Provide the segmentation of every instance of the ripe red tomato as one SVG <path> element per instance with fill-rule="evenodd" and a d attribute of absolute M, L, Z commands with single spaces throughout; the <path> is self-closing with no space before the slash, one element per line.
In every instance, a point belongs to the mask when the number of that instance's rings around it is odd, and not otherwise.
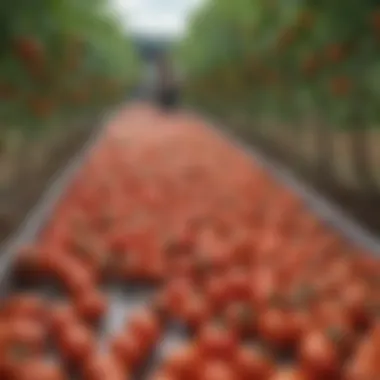
<path fill-rule="evenodd" d="M 251 299 L 254 305 L 257 309 L 266 308 L 271 298 L 275 292 L 278 288 L 277 280 L 273 269 L 272 269 L 265 266 L 261 268 L 255 270 L 251 274 L 251 283 L 250 287 L 251 295 Z"/>
<path fill-rule="evenodd" d="M 3 341 L 0 345 L 0 375 L 2 379 L 13 379 L 17 373 L 17 372 L 24 364 L 37 356 L 36 354 L 31 352 L 28 347 L 21 344 L 16 344 L 11 341 Z"/>
<path fill-rule="evenodd" d="M 15 53 L 23 62 L 28 63 L 40 63 L 43 56 L 43 47 L 40 41 L 34 37 L 28 36 L 18 36 L 14 41 L 14 49 Z"/>
<path fill-rule="evenodd" d="M 176 380 L 176 378 L 165 372 L 161 370 L 162 371 L 158 371 L 152 374 L 153 375 L 149 377 L 149 380 Z"/>
<path fill-rule="evenodd" d="M 60 352 L 65 360 L 76 365 L 83 363 L 88 358 L 93 354 L 96 346 L 95 338 L 90 330 L 86 327 L 80 324 L 73 324 L 64 328 L 58 340 L 58 347 Z"/>
<path fill-rule="evenodd" d="M 200 371 L 203 363 L 200 353 L 196 346 L 190 344 L 183 347 L 176 349 L 164 362 L 163 366 L 165 373 L 169 374 L 171 377 L 186 380 L 198 379 L 200 375 Z"/>
<path fill-rule="evenodd" d="M 205 299 L 198 295 L 191 295 L 185 302 L 181 315 L 183 320 L 189 328 L 194 329 L 192 330 L 197 330 L 203 325 L 209 321 L 212 315 L 212 313 Z"/>
<path fill-rule="evenodd" d="M 228 271 L 227 275 L 225 280 L 227 284 L 228 294 L 228 299 L 234 301 L 248 300 L 250 296 L 250 287 L 249 289 L 250 282 L 250 278 L 249 274 L 245 268 L 236 268 Z"/>
<path fill-rule="evenodd" d="M 295 367 L 284 367 L 286 368 L 281 368 L 276 371 L 269 379 L 270 380 L 309 380 L 310 378 L 309 376 L 300 369 Z"/>
<path fill-rule="evenodd" d="M 230 331 L 226 327 L 211 323 L 210 323 L 202 327 L 200 331 L 197 343 L 200 351 L 204 357 L 209 357 L 221 359 L 229 359 L 233 358 L 237 351 L 238 347 L 238 340 L 234 332 Z"/>
<path fill-rule="evenodd" d="M 252 307 L 248 304 L 244 302 L 235 302 L 227 306 L 224 315 L 227 326 L 241 336 L 247 337 L 248 336 L 252 336 L 257 330 L 257 316 Z"/>
<path fill-rule="evenodd" d="M 234 361 L 234 367 L 235 373 L 239 375 L 239 379 L 245 380 L 252 379 L 269 379 L 270 375 L 274 372 L 274 363 L 272 359 L 268 354 L 264 353 L 263 349 L 258 347 L 254 347 L 242 346 L 238 351 L 236 357 Z"/>
<path fill-rule="evenodd" d="M 178 317 L 181 313 L 183 309 L 185 303 L 188 298 L 192 293 L 192 285 L 190 281 L 186 279 L 180 278 L 181 279 L 176 279 L 169 282 L 165 288 L 164 287 L 162 298 L 165 302 L 166 308 L 171 315 Z"/>
<path fill-rule="evenodd" d="M 13 296 L 7 299 L 2 309 L 3 316 L 14 319 L 22 318 L 38 322 L 41 322 L 45 320 L 47 313 L 46 305 L 44 300 L 40 297 L 36 295 L 32 294 L 26 294 L 24 295 L 19 295 Z"/>
<path fill-rule="evenodd" d="M 145 346 L 145 342 L 142 342 L 140 337 L 135 334 L 127 332 L 122 333 L 124 334 L 119 335 L 112 339 L 110 345 L 110 349 L 115 358 L 116 358 L 122 363 L 126 365 L 128 369 L 132 370 L 136 370 L 149 353 L 145 351 L 147 351 Z"/>
<path fill-rule="evenodd" d="M 344 305 L 344 309 L 348 312 L 350 320 L 352 321 L 353 325 L 360 328 L 368 326 L 369 319 L 367 305 L 370 299 L 370 290 L 366 282 L 358 280 L 347 284 L 342 290 L 342 304 Z"/>
<path fill-rule="evenodd" d="M 76 295 L 85 293 L 85 292 L 93 289 L 95 282 L 95 278 L 93 273 L 87 268 L 75 259 L 67 255 L 60 255 L 54 263 L 53 271 L 55 276 L 63 285 L 67 289 L 69 293 L 75 296 Z"/>
<path fill-rule="evenodd" d="M 112 355 L 108 354 L 106 355 L 94 354 L 88 358 L 84 365 L 83 372 L 83 376 L 84 380 L 102 380 L 106 379 L 113 380 L 129 380 L 129 373 Z"/>
<path fill-rule="evenodd" d="M 275 349 L 286 349 L 294 346 L 298 337 L 297 336 L 298 327 L 294 325 L 295 321 L 291 318 L 291 314 L 287 310 L 283 310 L 278 308 L 270 308 L 259 314 L 258 321 L 258 331 L 261 338 Z"/>
<path fill-rule="evenodd" d="M 339 353 L 337 347 L 327 334 L 326 332 L 316 329 L 306 334 L 300 343 L 298 355 L 302 368 L 304 368 L 306 372 L 314 375 L 316 374 L 320 376 L 331 376 L 337 374 L 341 364 Z"/>
<path fill-rule="evenodd" d="M 160 337 L 161 332 L 161 328 L 160 323 L 158 319 L 155 314 L 148 309 L 143 309 L 133 314 L 128 320 L 127 323 L 127 330 L 133 334 L 138 337 L 145 346 L 150 349 L 156 344 Z"/>
<path fill-rule="evenodd" d="M 107 310 L 107 301 L 104 295 L 100 292 L 94 289 L 94 290 L 79 295 L 75 301 L 75 308 L 78 315 L 84 320 L 91 323 L 98 322 L 105 314 Z"/>
<path fill-rule="evenodd" d="M 223 276 L 219 275 L 214 275 L 208 277 L 206 281 L 205 288 L 205 292 L 206 296 L 210 303 L 213 310 L 220 310 L 227 304 L 228 300 L 228 289 L 227 284 Z"/>
<path fill-rule="evenodd" d="M 50 311 L 49 322 L 50 327 L 51 331 L 55 336 L 60 335 L 64 331 L 71 325 L 78 323 L 78 317 L 73 306 L 70 304 L 64 302 L 53 305 Z"/>
<path fill-rule="evenodd" d="M 16 380 L 68 380 L 68 376 L 64 372 L 62 368 L 56 363 L 48 361 L 40 360 L 31 360 L 21 365 L 20 365 L 16 372 L 15 377 Z"/>
<path fill-rule="evenodd" d="M 10 321 L 9 326 L 9 338 L 12 349 L 15 348 L 20 351 L 24 351 L 32 353 L 42 353 L 46 347 L 47 339 L 47 332 L 44 326 L 39 322 L 23 319 L 18 318 Z"/>
<path fill-rule="evenodd" d="M 232 380 L 236 379 L 235 374 L 230 367 L 226 363 L 217 361 L 209 361 L 207 362 L 206 362 L 201 374 L 200 379 L 205 380 Z"/>

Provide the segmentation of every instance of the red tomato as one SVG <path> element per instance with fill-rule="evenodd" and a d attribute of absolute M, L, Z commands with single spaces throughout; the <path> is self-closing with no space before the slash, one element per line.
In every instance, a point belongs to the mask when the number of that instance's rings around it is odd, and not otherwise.
<path fill-rule="evenodd" d="M 251 294 L 251 298 L 253 303 L 256 308 L 260 309 L 267 306 L 269 301 L 275 292 L 278 288 L 274 271 L 265 267 L 263 268 L 255 269 L 251 275 L 251 284 L 250 288 Z"/>
<path fill-rule="evenodd" d="M 13 379 L 17 373 L 18 370 L 23 367 L 23 365 L 32 359 L 39 356 L 31 352 L 27 346 L 9 341 L 10 342 L 2 342 L 0 345 L 0 375 L 2 379 Z"/>
<path fill-rule="evenodd" d="M 368 311 L 366 306 L 370 298 L 370 290 L 365 282 L 357 280 L 350 283 L 342 289 L 342 302 L 345 308 L 348 312 L 351 320 L 354 325 L 358 327 L 366 327 L 368 324 Z"/>
<path fill-rule="evenodd" d="M 64 373 L 61 367 L 56 363 L 40 360 L 31 360 L 21 365 L 16 372 L 15 379 L 18 380 L 68 380 L 68 376 Z"/>
<path fill-rule="evenodd" d="M 153 375 L 149 377 L 149 380 L 176 380 L 176 378 L 167 373 L 166 373 L 163 371 L 159 371 L 153 374 Z"/>
<path fill-rule="evenodd" d="M 45 301 L 41 297 L 31 294 L 21 295 L 13 296 L 7 299 L 3 308 L 3 315 L 8 317 L 14 319 L 20 318 L 33 320 L 41 322 L 45 319 L 47 313 Z"/>
<path fill-rule="evenodd" d="M 206 362 L 201 374 L 200 379 L 203 380 L 235 380 L 236 378 L 235 374 L 232 370 L 226 363 L 217 361 L 208 361 L 210 362 Z"/>
<path fill-rule="evenodd" d="M 129 375 L 126 369 L 111 355 L 105 355 L 95 354 L 90 356 L 86 362 L 83 369 L 83 379 L 86 380 L 129 380 Z"/>
<path fill-rule="evenodd" d="M 15 53 L 23 62 L 28 63 L 40 63 L 42 59 L 43 55 L 43 47 L 40 41 L 34 37 L 28 36 L 20 36 L 15 39 L 14 44 L 14 49 Z"/>
<path fill-rule="evenodd" d="M 88 269 L 76 260 L 71 257 L 67 256 L 60 256 L 57 260 L 54 265 L 54 269 L 55 275 L 63 284 L 70 293 L 74 295 L 82 294 L 89 290 L 93 289 L 95 282 L 94 276 Z"/>
<path fill-rule="evenodd" d="M 33 353 L 42 353 L 46 346 L 47 340 L 47 332 L 40 322 L 25 320 L 21 319 L 17 319 L 10 321 L 9 328 L 10 340 L 12 347 L 16 347 L 17 350 L 30 352 Z"/>
<path fill-rule="evenodd" d="M 94 290 L 85 293 L 78 296 L 75 302 L 75 307 L 78 314 L 83 320 L 93 323 L 94 322 L 99 322 L 101 318 L 105 315 L 107 308 L 107 301 L 104 295 L 100 292 L 94 289 Z"/>
<path fill-rule="evenodd" d="M 239 375 L 239 379 L 243 380 L 258 379 L 268 379 L 274 371 L 274 364 L 271 358 L 261 349 L 257 347 L 252 347 L 244 346 L 239 349 L 234 364 L 235 373 Z"/>
<path fill-rule="evenodd" d="M 78 323 L 78 317 L 73 306 L 67 303 L 63 302 L 53 305 L 52 307 L 49 320 L 50 324 L 50 328 L 53 334 L 58 336 L 70 326 L 74 324 Z"/>
<path fill-rule="evenodd" d="M 67 361 L 76 365 L 82 363 L 93 354 L 96 344 L 94 336 L 88 328 L 82 325 L 78 324 L 73 324 L 64 328 L 60 337 L 58 343 L 59 350 L 62 355 Z"/>
<path fill-rule="evenodd" d="M 304 368 L 307 373 L 313 374 L 317 374 L 320 376 L 330 376 L 337 373 L 341 364 L 338 350 L 336 346 L 325 332 L 318 330 L 312 330 L 301 340 L 299 348 L 299 358 L 302 368 Z"/>
<path fill-rule="evenodd" d="M 110 348 L 112 353 L 114 357 L 118 358 L 120 362 L 125 364 L 129 369 L 134 370 L 138 368 L 147 355 L 145 344 L 140 340 L 142 339 L 135 334 L 126 332 L 116 337 L 111 341 Z"/>
<path fill-rule="evenodd" d="M 234 302 L 228 306 L 225 312 L 225 318 L 227 326 L 240 335 L 246 337 L 254 334 L 257 330 L 257 316 L 250 305 L 243 302 Z"/>
<path fill-rule="evenodd" d="M 307 380 L 311 379 L 301 370 L 297 368 L 293 368 L 292 367 L 288 368 L 281 368 L 276 371 L 269 379 L 270 380 Z"/>
<path fill-rule="evenodd" d="M 187 326 L 195 330 L 199 329 L 203 325 L 210 320 L 212 314 L 205 299 L 200 296 L 194 295 L 188 298 L 184 305 L 182 313 L 182 317 Z"/>
<path fill-rule="evenodd" d="M 233 301 L 240 300 L 248 300 L 250 295 L 250 291 L 249 287 L 250 283 L 250 277 L 246 269 L 239 268 L 235 268 L 228 271 L 227 275 L 225 280 L 227 284 L 228 294 L 228 299 Z"/>
<path fill-rule="evenodd" d="M 214 275 L 207 278 L 206 287 L 205 291 L 207 299 L 208 299 L 213 309 L 219 310 L 225 306 L 228 301 L 228 289 L 227 284 L 223 276 Z"/>
<path fill-rule="evenodd" d="M 192 294 L 192 285 L 190 281 L 185 279 L 176 279 L 170 282 L 164 290 L 163 298 L 164 298 L 167 309 L 171 315 L 179 316 L 182 311 L 187 298 Z"/>
<path fill-rule="evenodd" d="M 161 332 L 161 328 L 160 323 L 158 319 L 153 312 L 147 309 L 143 309 L 133 315 L 129 319 L 127 323 L 127 329 L 141 340 L 141 341 L 146 347 L 151 348 L 156 344 L 160 337 Z"/>
<path fill-rule="evenodd" d="M 198 379 L 200 374 L 200 370 L 203 363 L 201 356 L 195 345 L 188 345 L 181 348 L 175 350 L 164 362 L 164 367 L 165 373 L 169 374 L 172 377 L 178 379 L 189 380 Z"/>
<path fill-rule="evenodd" d="M 271 308 L 259 314 L 258 321 L 258 331 L 261 338 L 275 349 L 285 349 L 291 347 L 296 343 L 298 327 L 294 325 L 295 321 L 291 318 L 291 314 L 287 311 L 276 308 Z"/>
<path fill-rule="evenodd" d="M 199 348 L 203 356 L 208 357 L 218 358 L 229 359 L 233 358 L 238 348 L 238 340 L 234 333 L 224 327 L 214 324 L 210 323 L 202 327 L 199 334 L 198 341 Z"/>

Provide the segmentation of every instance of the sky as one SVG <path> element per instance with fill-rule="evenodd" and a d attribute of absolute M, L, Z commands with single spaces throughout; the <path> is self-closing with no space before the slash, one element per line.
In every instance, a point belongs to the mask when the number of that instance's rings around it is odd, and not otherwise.
<path fill-rule="evenodd" d="M 186 29 L 186 21 L 189 13 L 198 7 L 204 0 L 111 0 L 117 12 L 122 18 L 126 20 L 126 28 L 135 33 L 142 34 L 166 36 L 179 36 L 183 34 Z"/>

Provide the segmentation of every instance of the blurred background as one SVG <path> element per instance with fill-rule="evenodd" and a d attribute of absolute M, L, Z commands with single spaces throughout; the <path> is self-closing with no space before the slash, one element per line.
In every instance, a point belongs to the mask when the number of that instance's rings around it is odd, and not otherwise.
<path fill-rule="evenodd" d="M 374 231 L 380 231 L 380 152 L 380 7 L 377 0 L 233 0 L 16 0 L 0 4 L 0 238 L 6 237 L 35 201 L 51 176 L 75 154 L 97 127 L 100 119 L 116 108 L 135 98 L 151 100 L 158 80 L 157 62 L 164 53 L 181 74 L 180 88 L 181 106 L 210 116 L 251 145 L 284 164 L 320 191 L 335 200 Z"/>

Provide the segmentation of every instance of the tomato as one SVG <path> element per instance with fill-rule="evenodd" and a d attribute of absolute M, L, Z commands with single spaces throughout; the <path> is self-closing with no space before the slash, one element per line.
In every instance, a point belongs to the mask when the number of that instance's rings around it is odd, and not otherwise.
<path fill-rule="evenodd" d="M 298 344 L 302 337 L 309 331 L 314 327 L 315 323 L 313 316 L 311 312 L 308 308 L 304 308 L 296 308 L 290 311 L 289 316 L 290 326 L 293 326 L 294 336 L 294 343 Z"/>
<path fill-rule="evenodd" d="M 165 360 L 163 365 L 165 372 L 175 378 L 186 380 L 199 379 L 201 367 L 203 363 L 200 353 L 195 345 L 190 344 L 183 347 L 177 349 Z"/>
<path fill-rule="evenodd" d="M 23 62 L 28 63 L 38 63 L 41 61 L 43 54 L 43 47 L 40 41 L 34 37 L 30 36 L 18 36 L 14 41 L 14 52 Z"/>
<path fill-rule="evenodd" d="M 356 337 L 351 316 L 347 309 L 341 305 L 338 301 L 330 300 L 326 299 L 325 302 L 320 303 L 314 311 L 316 315 L 316 320 L 320 326 L 331 333 L 333 338 L 339 340 L 339 347 L 342 354 L 348 355 L 355 343 Z"/>
<path fill-rule="evenodd" d="M 226 281 L 228 292 L 228 299 L 233 301 L 240 300 L 248 300 L 250 295 L 249 284 L 250 286 L 250 279 L 249 274 L 246 269 L 239 268 L 235 268 L 228 271 L 225 281 Z"/>
<path fill-rule="evenodd" d="M 233 248 L 233 254 L 234 260 L 239 266 L 247 268 L 251 265 L 254 259 L 254 255 L 252 254 L 254 250 L 254 248 L 252 243 L 249 238 L 244 238 L 234 243 Z"/>
<path fill-rule="evenodd" d="M 22 364 L 16 372 L 15 379 L 18 380 L 68 380 L 68 376 L 64 373 L 61 367 L 56 363 L 48 361 L 38 360 L 32 360 Z"/>
<path fill-rule="evenodd" d="M 290 312 L 277 308 L 272 307 L 260 313 L 258 317 L 258 332 L 260 337 L 266 342 L 274 348 L 280 350 L 293 347 L 297 340 L 298 326 L 295 325 L 295 322 Z"/>
<path fill-rule="evenodd" d="M 287 367 L 285 368 L 281 368 L 276 371 L 269 379 L 270 380 L 310 380 L 310 378 L 307 374 L 300 369 L 291 367 Z M 312 380 L 314 378 L 312 377 L 311 377 Z"/>
<path fill-rule="evenodd" d="M 356 350 L 354 354 L 347 363 L 344 369 L 344 380 L 352 380 L 373 379 L 377 377 L 380 372 L 380 364 L 378 359 L 380 352 L 380 346 L 378 343 L 377 337 L 374 335 L 368 335 L 361 341 Z"/>
<path fill-rule="evenodd" d="M 31 294 L 27 294 L 23 295 L 16 295 L 11 297 L 7 299 L 3 308 L 3 315 L 13 319 L 21 318 L 40 322 L 44 320 L 47 313 L 45 301 L 41 297 Z"/>
<path fill-rule="evenodd" d="M 192 276 L 193 272 L 193 267 L 194 267 L 192 258 L 187 256 L 178 256 L 168 262 L 167 267 L 168 265 L 168 273 L 173 274 L 176 278 L 181 277 L 185 278 L 189 278 Z"/>
<path fill-rule="evenodd" d="M 10 327 L 10 322 L 9 318 L 5 318 L 1 317 L 0 320 L 0 345 L 2 345 L 8 341 L 10 337 L 10 330 L 9 325 Z"/>
<path fill-rule="evenodd" d="M 235 302 L 227 306 L 224 315 L 227 326 L 240 335 L 245 337 L 250 336 L 256 333 L 257 329 L 257 316 L 253 309 L 250 305 L 243 302 Z"/>
<path fill-rule="evenodd" d="M 340 367 L 341 363 L 338 350 L 333 341 L 329 338 L 328 334 L 317 329 L 311 331 L 301 340 L 298 352 L 299 359 L 302 366 L 308 373 L 315 374 L 322 376 L 330 376 L 336 374 Z"/>
<path fill-rule="evenodd" d="M 189 297 L 185 302 L 182 313 L 181 314 L 183 319 L 187 326 L 194 330 L 197 330 L 205 323 L 210 320 L 212 314 L 210 309 L 205 299 L 198 295 L 194 295 Z"/>
<path fill-rule="evenodd" d="M 86 380 L 125 380 L 129 379 L 129 374 L 119 362 L 111 355 L 106 355 L 94 354 L 88 358 L 84 365 L 83 372 L 83 379 Z"/>
<path fill-rule="evenodd" d="M 19 319 L 0 322 L 0 375 L 4 376 L 6 380 L 8 378 L 13 379 L 18 369 L 23 366 L 23 364 L 34 358 L 40 357 L 43 354 L 46 347 L 46 335 L 42 325 L 35 321 Z"/>
<path fill-rule="evenodd" d="M 350 283 L 342 289 L 342 303 L 349 314 L 349 316 L 353 324 L 358 327 L 364 327 L 368 326 L 368 319 L 369 317 L 367 313 L 368 312 L 366 306 L 370 298 L 370 292 L 366 282 L 357 280 Z"/>
<path fill-rule="evenodd" d="M 64 302 L 53 305 L 50 311 L 50 315 L 49 320 L 51 332 L 55 335 L 60 335 L 64 331 L 71 325 L 78 323 L 78 317 L 73 306 L 67 303 Z"/>
<path fill-rule="evenodd" d="M 206 362 L 201 374 L 200 379 L 203 380 L 233 380 L 236 378 L 234 373 L 230 367 L 226 363 L 217 361 L 209 361 L 207 362 Z"/>
<path fill-rule="evenodd" d="M 176 378 L 167 373 L 163 371 L 158 371 L 152 374 L 149 378 L 149 380 L 176 380 Z"/>
<path fill-rule="evenodd" d="M 238 340 L 234 333 L 226 328 L 222 326 L 212 323 L 210 323 L 203 326 L 199 333 L 198 341 L 199 349 L 205 357 L 211 357 L 229 359 L 233 357 L 237 351 L 238 347 Z"/>
<path fill-rule="evenodd" d="M 208 278 L 205 287 L 206 287 L 205 292 L 208 299 L 212 306 L 214 310 L 219 310 L 224 307 L 228 300 L 228 291 L 227 284 L 223 276 L 215 275 Z"/>
<path fill-rule="evenodd" d="M 14 378 L 18 371 L 25 363 L 38 356 L 40 356 L 32 352 L 29 347 L 22 344 L 13 342 L 11 340 L 6 342 L 2 342 L 0 345 L 0 376 L 6 380 Z"/>
<path fill-rule="evenodd" d="M 47 341 L 47 332 L 42 324 L 39 322 L 21 319 L 10 320 L 9 328 L 10 340 L 12 348 L 16 348 L 17 350 L 26 351 L 34 353 L 42 353 L 46 347 Z"/>
<path fill-rule="evenodd" d="M 93 289 L 95 282 L 94 274 L 90 272 L 88 268 L 87 268 L 76 260 L 71 257 L 60 255 L 54 264 L 53 270 L 56 278 L 61 281 L 65 288 L 73 295 L 82 294 L 89 290 Z"/>
<path fill-rule="evenodd" d="M 185 303 L 187 299 L 192 293 L 192 285 L 190 281 L 185 279 L 175 279 L 168 284 L 163 290 L 162 299 L 168 312 L 173 316 L 177 316 L 181 314 Z"/>
<path fill-rule="evenodd" d="M 243 380 L 254 379 L 268 379 L 274 370 L 274 364 L 272 360 L 260 347 L 255 347 L 241 346 L 238 351 L 236 357 L 234 361 L 234 365 L 235 373 L 239 375 L 239 379 Z"/>
<path fill-rule="evenodd" d="M 134 313 L 129 319 L 127 323 L 127 330 L 137 336 L 148 348 L 152 348 L 157 342 L 160 337 L 161 332 L 161 328 L 160 323 L 158 319 L 154 313 L 147 309 L 143 309 L 139 311 Z"/>
<path fill-rule="evenodd" d="M 278 288 L 275 275 L 272 269 L 265 267 L 263 268 L 255 269 L 251 275 L 251 286 L 250 284 L 251 299 L 254 305 L 258 309 L 260 309 L 267 306 L 268 303 L 275 292 Z"/>
<path fill-rule="evenodd" d="M 58 340 L 58 347 L 60 352 L 65 360 L 76 365 L 82 363 L 89 357 L 93 354 L 96 344 L 94 336 L 88 328 L 80 324 L 73 324 L 64 328 Z"/>
<path fill-rule="evenodd" d="M 100 292 L 96 290 L 93 290 L 80 295 L 75 301 L 75 307 L 78 315 L 84 320 L 92 323 L 97 322 L 105 315 L 107 308 L 107 301 L 104 295 Z"/>
<path fill-rule="evenodd" d="M 110 349 L 115 358 L 118 358 L 120 362 L 126 365 L 128 369 L 134 370 L 138 368 L 147 355 L 145 344 L 136 334 L 126 332 L 112 339 L 110 345 Z"/>

